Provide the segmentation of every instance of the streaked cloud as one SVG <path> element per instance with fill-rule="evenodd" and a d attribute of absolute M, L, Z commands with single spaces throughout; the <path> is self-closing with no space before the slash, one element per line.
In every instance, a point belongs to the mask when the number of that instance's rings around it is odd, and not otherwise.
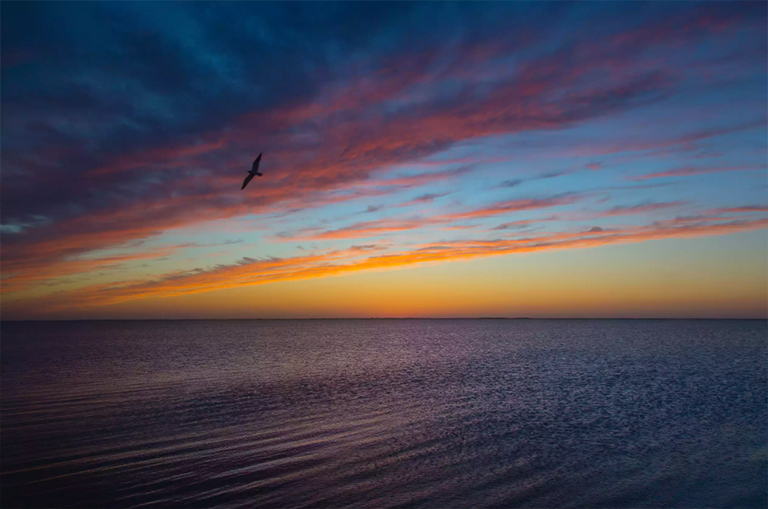
<path fill-rule="evenodd" d="M 471 258 L 551 248 L 517 241 L 536 228 L 539 242 L 565 250 L 602 244 L 597 240 L 673 238 L 747 231 L 760 226 L 761 199 L 738 179 L 766 170 L 766 5 L 759 3 L 664 4 L 370 3 L 359 4 L 187 3 L 130 4 L 120 3 L 10 3 L 2 8 L 2 215 L 0 255 L 3 297 L 45 292 L 43 287 L 77 276 L 83 301 L 178 293 L 350 272 Z M 242 193 L 239 184 L 259 151 L 265 176 Z M 625 231 L 610 222 L 631 216 L 634 223 L 652 214 L 654 227 Z M 705 177 L 630 186 L 625 182 L 705 175 L 718 172 L 718 189 Z M 581 30 L 598 11 L 601 30 Z M 217 269 L 200 269 L 199 260 L 218 262 Z M 265 258 L 247 258 L 254 244 Z M 372 238 L 348 249 L 345 240 Z M 97 292 L 91 278 L 104 284 Z M 599 218 L 599 226 L 581 224 Z M 147 276 L 166 274 L 150 283 Z"/>
<path fill-rule="evenodd" d="M 741 166 L 719 167 L 686 167 L 676 168 L 660 172 L 657 172 L 636 177 L 628 178 L 631 180 L 639 181 L 664 177 L 679 177 L 701 175 L 705 174 L 729 172 L 746 171 L 765 171 L 768 166 Z"/>
<path fill-rule="evenodd" d="M 642 242 L 649 240 L 720 235 L 768 227 L 768 218 L 749 220 L 740 220 L 716 223 L 677 221 L 619 230 L 608 230 L 593 228 L 585 232 L 546 234 L 511 240 L 468 240 L 431 243 L 411 250 L 373 256 L 360 260 L 349 260 L 364 250 L 354 247 L 348 250 L 332 251 L 324 254 L 278 259 L 259 260 L 247 257 L 232 265 L 223 265 L 210 269 L 170 273 L 158 279 L 115 285 L 89 287 L 73 292 L 57 307 L 101 306 L 136 299 L 204 292 L 233 287 L 339 275 L 370 270 L 393 269 L 428 263 L 465 260 L 483 257 L 561 249 L 576 249 L 596 247 L 609 244 Z"/>

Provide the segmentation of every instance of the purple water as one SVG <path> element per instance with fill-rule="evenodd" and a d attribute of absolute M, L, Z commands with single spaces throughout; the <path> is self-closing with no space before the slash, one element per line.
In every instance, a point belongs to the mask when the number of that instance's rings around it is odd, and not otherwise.
<path fill-rule="evenodd" d="M 378 508 L 639 507 L 766 507 L 768 503 L 768 321 L 540 320 L 268 320 L 262 321 L 2 322 L 0 421 L 0 507 L 228 507 L 259 508 L 362 507 Z"/>

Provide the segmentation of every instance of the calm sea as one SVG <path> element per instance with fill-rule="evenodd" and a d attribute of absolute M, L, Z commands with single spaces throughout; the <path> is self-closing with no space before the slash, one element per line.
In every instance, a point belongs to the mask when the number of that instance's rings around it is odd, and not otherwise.
<path fill-rule="evenodd" d="M 318 507 L 418 508 L 603 507 L 765 508 L 768 504 L 768 321 L 534 320 L 297 320 L 293 321 L 147 321 L 2 323 L 0 422 L 0 507 L 185 507 L 301 508 Z"/>

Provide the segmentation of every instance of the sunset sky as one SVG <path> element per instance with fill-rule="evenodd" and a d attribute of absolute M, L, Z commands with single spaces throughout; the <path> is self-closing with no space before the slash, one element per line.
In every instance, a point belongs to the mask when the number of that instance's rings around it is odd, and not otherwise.
<path fill-rule="evenodd" d="M 591 317 L 765 317 L 768 304 L 768 91 L 767 4 L 763 2 L 482 3 L 6 2 L 2 2 L 1 249 L 3 319 L 468 316 Z M 240 185 L 259 151 L 263 175 L 241 192 Z"/>

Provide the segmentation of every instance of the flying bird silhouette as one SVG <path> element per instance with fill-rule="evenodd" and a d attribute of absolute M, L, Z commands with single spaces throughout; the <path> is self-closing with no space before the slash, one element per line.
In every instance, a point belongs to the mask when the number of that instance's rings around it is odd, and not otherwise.
<path fill-rule="evenodd" d="M 261 152 L 255 160 L 252 165 L 252 169 L 248 172 L 249 174 L 245 179 L 242 185 L 241 190 L 243 190 L 253 178 L 255 176 L 262 176 L 262 173 L 259 173 L 258 170 L 259 164 L 262 156 Z"/>

